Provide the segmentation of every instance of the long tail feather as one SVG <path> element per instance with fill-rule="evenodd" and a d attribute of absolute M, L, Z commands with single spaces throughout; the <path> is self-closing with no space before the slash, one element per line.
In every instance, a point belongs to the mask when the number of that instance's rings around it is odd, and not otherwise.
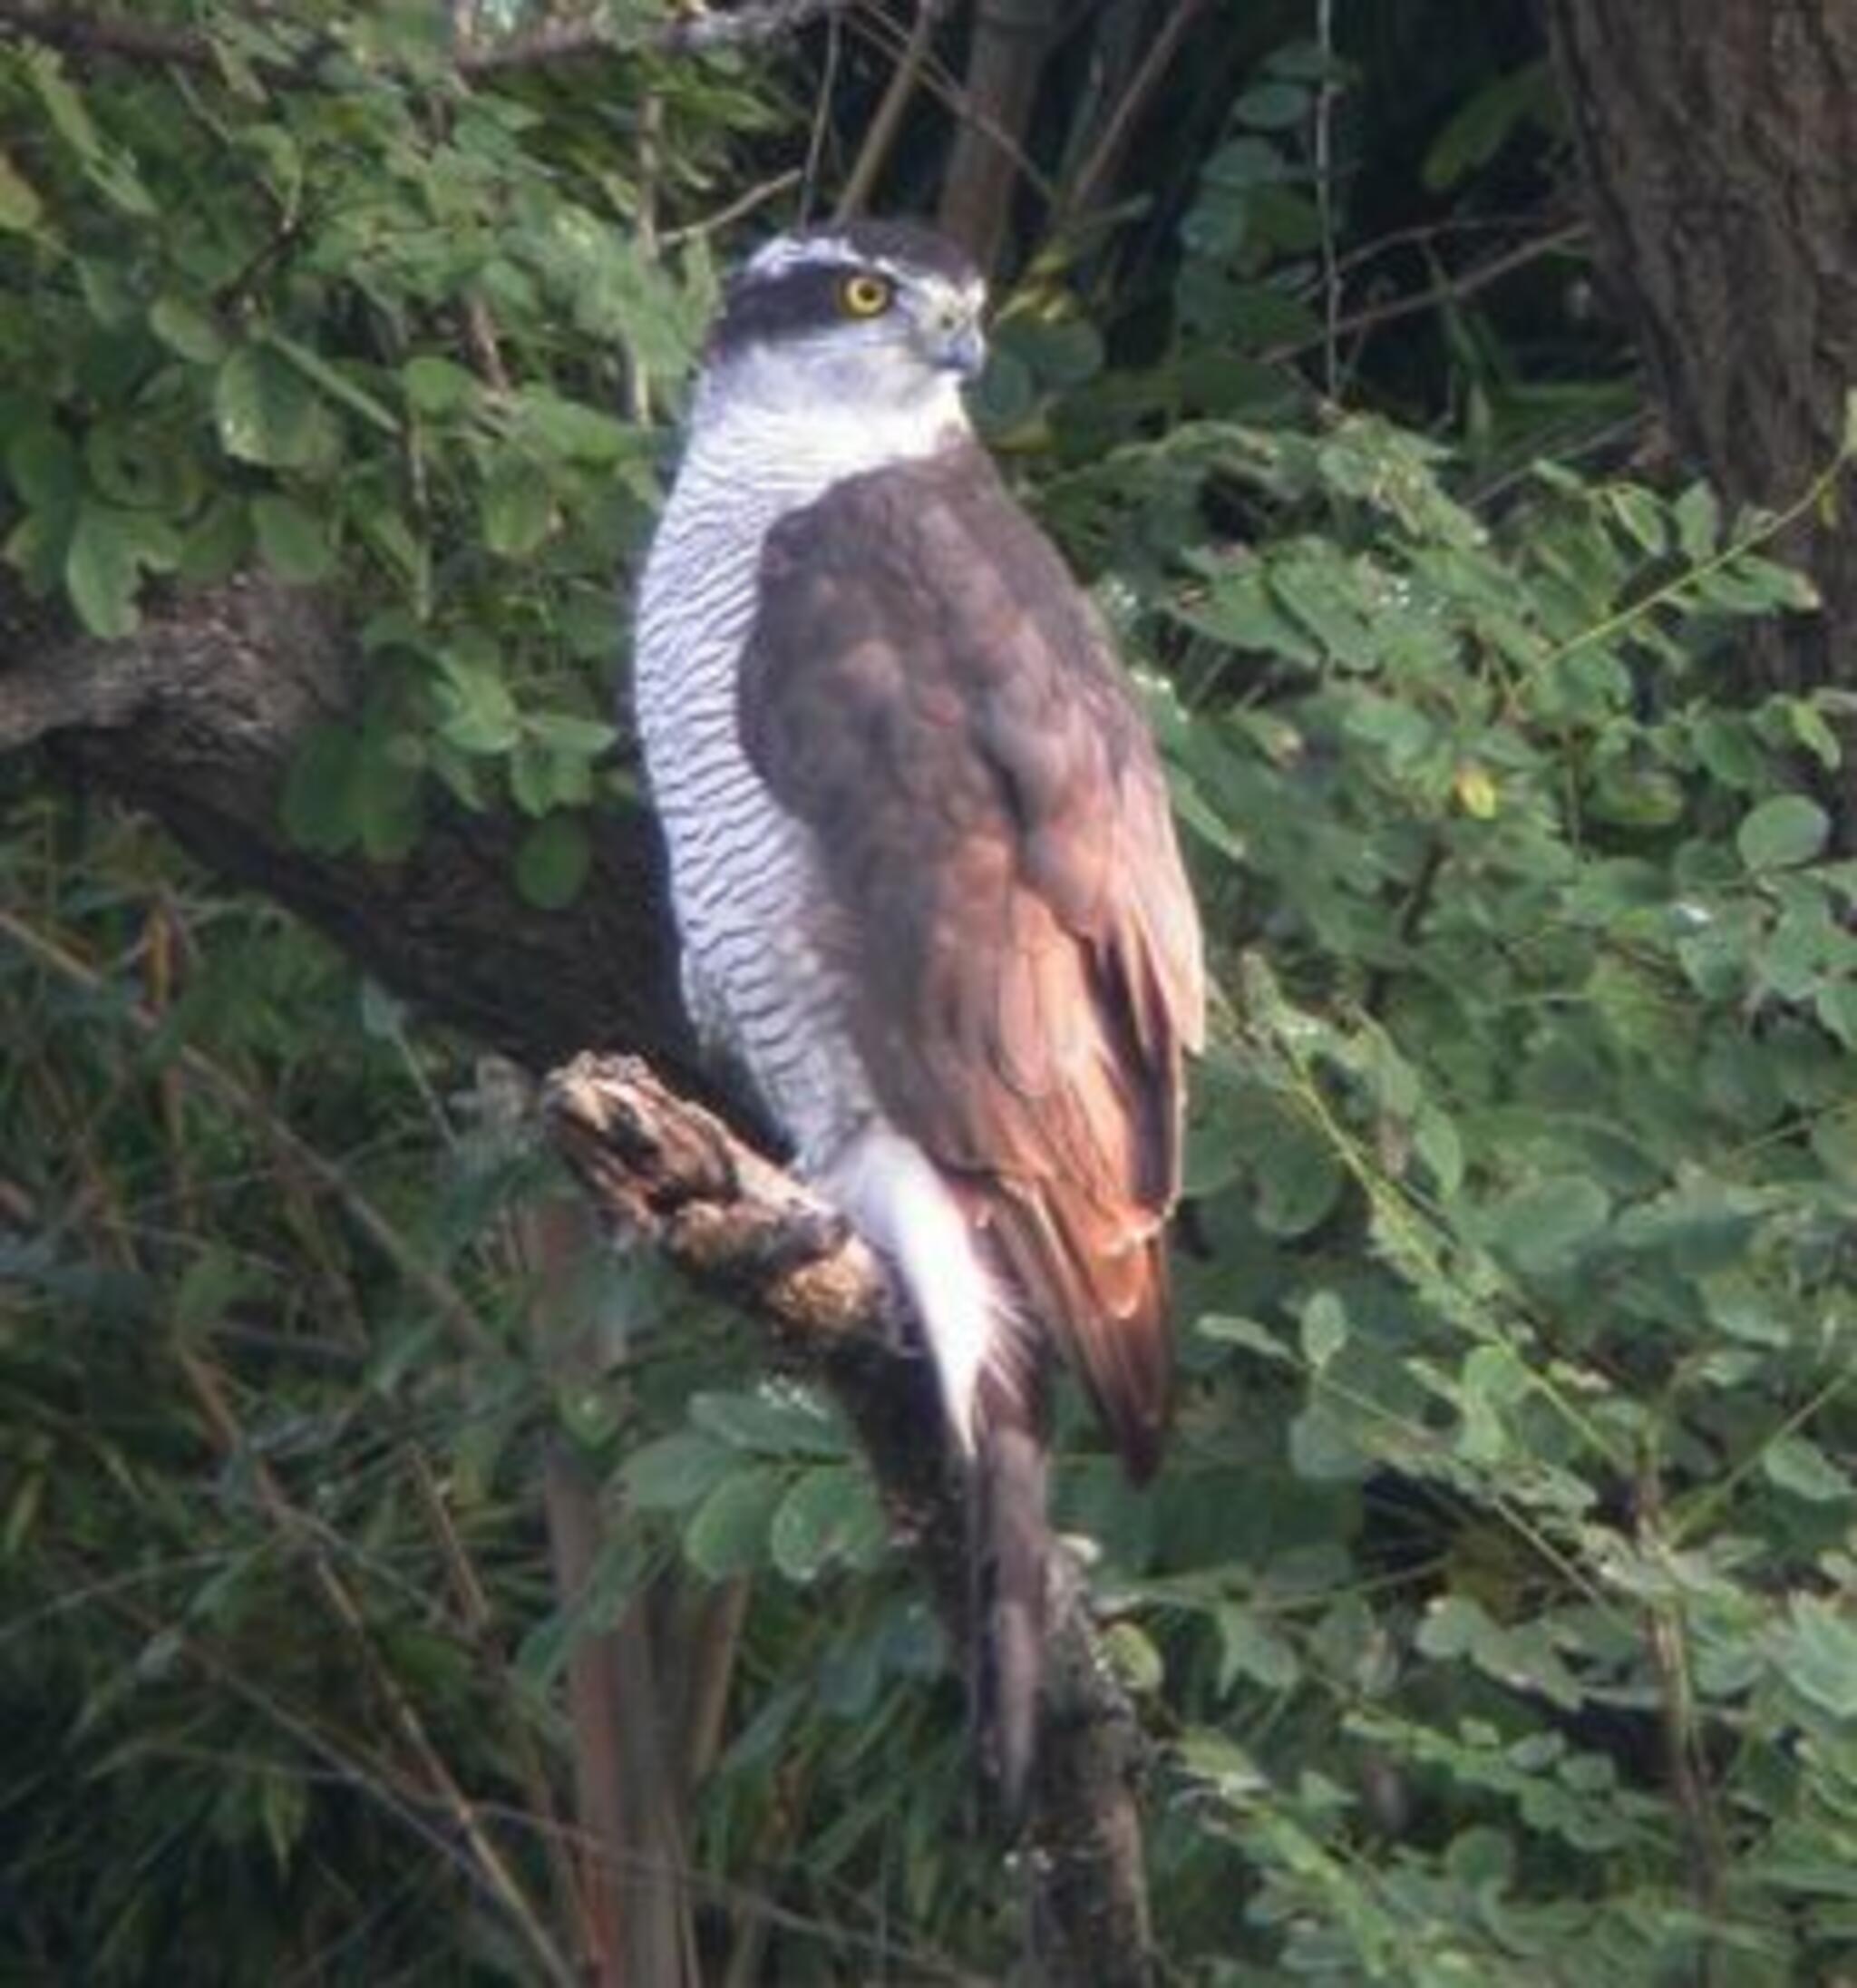
<path fill-rule="evenodd" d="M 1039 1418 L 996 1415 L 983 1428 L 977 1447 L 971 1495 L 972 1562 L 979 1592 L 973 1615 L 974 1700 L 983 1752 L 997 1785 L 1003 1822 L 1016 1833 L 1025 1817 L 1035 1765 L 1044 1664 L 1051 1539 L 1046 1511 L 1047 1463 Z"/>

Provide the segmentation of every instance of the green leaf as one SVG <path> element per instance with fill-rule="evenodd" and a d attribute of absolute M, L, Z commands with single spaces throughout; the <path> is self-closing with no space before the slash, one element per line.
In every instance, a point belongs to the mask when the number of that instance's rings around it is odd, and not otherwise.
<path fill-rule="evenodd" d="M 591 863 L 591 849 L 586 831 L 578 816 L 556 813 L 538 823 L 524 837 L 515 858 L 515 875 L 519 890 L 528 901 L 544 911 L 558 911 L 571 903 L 578 894 Z"/>
<path fill-rule="evenodd" d="M 644 437 L 615 418 L 584 404 L 540 388 L 527 388 L 515 397 L 514 410 L 524 434 L 530 443 L 562 459 L 602 466 L 642 451 Z"/>
<path fill-rule="evenodd" d="M 334 568 L 334 552 L 322 521 L 291 497 L 270 493 L 255 499 L 251 510 L 258 547 L 267 565 L 281 579 L 291 584 L 313 584 L 326 579 Z"/>
<path fill-rule="evenodd" d="M 1102 1635 L 1100 1651 L 1125 1691 L 1137 1697 L 1151 1697 L 1160 1692 L 1166 1679 L 1165 1662 L 1158 1646 L 1133 1620 L 1124 1617 L 1113 1623 Z"/>
<path fill-rule="evenodd" d="M 1224 295 L 1220 314 L 1231 336 L 1240 344 L 1252 348 L 1302 345 L 1320 338 L 1323 321 L 1308 303 L 1267 283 L 1230 285 Z"/>
<path fill-rule="evenodd" d="M 269 346 L 324 394 L 347 408 L 388 438 L 397 438 L 400 425 L 392 413 L 380 401 L 356 385 L 348 375 L 311 348 L 274 330 L 268 336 Z"/>
<path fill-rule="evenodd" d="M 1286 1116 L 1272 1130 L 1273 1135 L 1259 1157 L 1257 1218 L 1259 1226 L 1271 1235 L 1288 1239 L 1308 1233 L 1327 1218 L 1338 1202 L 1347 1177 L 1342 1165 L 1320 1134 L 1299 1116 Z"/>
<path fill-rule="evenodd" d="M 1686 489 L 1673 509 L 1682 553 L 1691 566 L 1700 566 L 1714 557 L 1718 545 L 1720 531 L 1720 506 L 1710 486 L 1697 482 Z"/>
<path fill-rule="evenodd" d="M 463 753 L 497 757 L 510 751 L 520 738 L 520 718 L 510 691 L 495 671 L 495 657 L 481 662 L 451 652 L 443 659 L 444 676 L 436 686 L 439 707 L 439 734 L 450 744 Z"/>
<path fill-rule="evenodd" d="M 35 49 L 27 55 L 24 67 L 53 127 L 84 163 L 95 162 L 102 154 L 102 142 L 80 93 L 64 78 L 60 56 L 47 49 Z"/>
<path fill-rule="evenodd" d="M 968 400 L 975 420 L 985 432 L 1000 434 L 1016 427 L 1029 417 L 1037 403 L 1037 387 L 1030 368 L 1013 351 L 996 349 L 990 355 L 984 373 L 969 391 Z"/>
<path fill-rule="evenodd" d="M 774 1564 L 791 1580 L 807 1584 L 834 1560 L 867 1567 L 881 1554 L 888 1537 L 885 1523 L 865 1472 L 856 1466 L 841 1465 L 806 1470 L 795 1480 L 773 1515 L 769 1542 Z"/>
<path fill-rule="evenodd" d="M 1310 1483 L 1352 1483 L 1366 1476 L 1372 1462 L 1342 1418 L 1336 1404 L 1318 1397 L 1291 1420 L 1288 1436 L 1290 1462 L 1298 1476 Z"/>
<path fill-rule="evenodd" d="M 1289 1363 L 1290 1358 L 1280 1337 L 1259 1320 L 1240 1315 L 1207 1312 L 1196 1321 L 1195 1331 L 1210 1341 L 1239 1346 L 1274 1362 Z"/>
<path fill-rule="evenodd" d="M 443 417 L 471 404 L 481 392 L 477 380 L 468 370 L 445 358 L 424 355 L 411 360 L 403 367 L 401 377 L 410 404 L 421 414 Z"/>
<path fill-rule="evenodd" d="M 641 1510 L 680 1511 L 695 1505 L 738 1467 L 738 1459 L 728 1447 L 698 1431 L 681 1430 L 647 1444 L 627 1457 L 620 1474 L 630 1500 Z"/>
<path fill-rule="evenodd" d="M 603 755 L 617 740 L 617 728 L 607 720 L 588 718 L 572 712 L 540 710 L 525 714 L 523 726 L 535 738 L 558 752 L 591 759 Z"/>
<path fill-rule="evenodd" d="M 1792 737 L 1812 753 L 1822 766 L 1828 770 L 1836 769 L 1842 763 L 1843 750 L 1842 741 L 1815 702 L 1808 697 L 1794 697 L 1782 700 L 1789 732 Z"/>
<path fill-rule="evenodd" d="M 1056 389 L 1076 388 L 1101 372 L 1104 356 L 1101 336 L 1089 322 L 1077 318 L 1051 321 L 1020 318 L 1001 326 L 996 336 L 1028 365 L 1038 379 Z"/>
<path fill-rule="evenodd" d="M 1440 1193 L 1447 1197 L 1455 1194 L 1464 1180 L 1464 1159 L 1462 1140 L 1453 1118 L 1429 1104 L 1421 1105 L 1414 1125 L 1414 1147 L 1419 1158 L 1430 1171 Z"/>
<path fill-rule="evenodd" d="M 249 1266 L 240 1262 L 228 1249 L 217 1243 L 208 1243 L 188 1266 L 175 1291 L 172 1309 L 174 1325 L 183 1336 L 198 1341 L 208 1329 L 218 1323 L 230 1303 L 251 1290 L 256 1280 Z"/>
<path fill-rule="evenodd" d="M 1220 1644 L 1219 1690 L 1228 1693 L 1241 1676 L 1269 1691 L 1281 1693 L 1293 1688 L 1301 1679 L 1302 1666 L 1292 1645 L 1254 1608 L 1227 1603 L 1215 1610 L 1214 1620 Z"/>
<path fill-rule="evenodd" d="M 307 468 L 329 452 L 333 438 L 326 421 L 302 374 L 282 358 L 267 343 L 257 342 L 239 346 L 222 363 L 216 379 L 214 399 L 216 422 L 222 447 L 238 460 L 274 468 Z"/>
<path fill-rule="evenodd" d="M 1303 1352 L 1310 1366 L 1320 1372 L 1346 1345 L 1349 1335 L 1349 1322 L 1345 1306 L 1334 1291 L 1324 1290 L 1314 1294 L 1303 1309 L 1300 1320 Z"/>
<path fill-rule="evenodd" d="M 689 1404 L 690 1418 L 699 1428 L 738 1449 L 770 1456 L 839 1457 L 844 1453 L 844 1438 L 836 1421 L 813 1400 L 787 1386 L 775 1392 L 771 1382 L 753 1393 L 701 1392 L 693 1397 Z"/>
<path fill-rule="evenodd" d="M 1822 1025 L 1850 1051 L 1857 1054 L 1857 978 L 1825 982 L 1817 991 L 1814 999 L 1815 1011 Z"/>
<path fill-rule="evenodd" d="M 213 497 L 190 524 L 183 537 L 178 573 L 183 582 L 195 586 L 213 584 L 229 578 L 245 560 L 250 549 L 251 534 L 248 506 L 228 492 Z"/>
<path fill-rule="evenodd" d="M 1463 1386 L 1465 1393 L 1499 1407 L 1512 1407 L 1526 1398 L 1535 1387 L 1535 1379 L 1525 1363 L 1507 1345 L 1485 1345 L 1473 1350 L 1463 1363 Z"/>
<path fill-rule="evenodd" d="M 782 1472 L 772 1467 L 758 1466 L 736 1470 L 718 1483 L 703 1501 L 683 1534 L 685 1554 L 697 1572 L 714 1580 L 753 1570 L 766 1561 L 770 1521 L 783 1494 L 785 1480 Z"/>
<path fill-rule="evenodd" d="M 1790 1434 L 1766 1444 L 1761 1454 L 1762 1471 L 1774 1486 L 1809 1502 L 1833 1503 L 1850 1499 L 1853 1494 L 1852 1481 L 1817 1445 L 1803 1436 Z"/>
<path fill-rule="evenodd" d="M 1763 803 L 1745 817 L 1736 831 L 1735 846 L 1749 870 L 1761 871 L 1794 867 L 1811 862 L 1822 853 L 1830 834 L 1830 821 L 1823 809 L 1803 795 L 1786 794 Z"/>
<path fill-rule="evenodd" d="M 539 820 L 558 808 L 587 807 L 592 801 L 592 784 L 584 761 L 566 760 L 541 748 L 528 737 L 519 738 L 506 763 L 511 796 L 522 813 Z"/>
<path fill-rule="evenodd" d="M 1815 1596 L 1799 1595 L 1791 1600 L 1789 1621 L 1778 1637 L 1775 1657 L 1784 1676 L 1802 1695 L 1839 1720 L 1857 1720 L 1857 1624 L 1842 1609 Z"/>
<path fill-rule="evenodd" d="M 1232 105 L 1230 114 L 1236 123 L 1259 131 L 1272 132 L 1287 131 L 1300 125 L 1309 115 L 1313 101 L 1311 92 L 1297 83 L 1286 82 L 1266 82 L 1243 92 Z"/>
<path fill-rule="evenodd" d="M 35 190 L 18 171 L 4 151 L 0 151 L 0 231 L 25 233 L 36 229 L 43 214 L 43 203 Z"/>
<path fill-rule="evenodd" d="M 548 537 L 557 520 L 553 493 L 548 479 L 537 466 L 522 458 L 506 455 L 496 463 L 481 492 L 480 512 L 484 540 L 490 550 L 504 558 L 521 559 L 532 552 Z"/>
<path fill-rule="evenodd" d="M 1249 134 L 1230 140 L 1210 157 L 1201 176 L 1210 185 L 1231 190 L 1248 190 L 1281 181 L 1293 169 L 1278 147 L 1267 140 Z"/>
<path fill-rule="evenodd" d="M 1509 1194 L 1492 1211 L 1488 1241 L 1528 1274 L 1547 1274 L 1569 1269 L 1603 1232 L 1610 1211 L 1609 1196 L 1596 1182 L 1584 1176 L 1562 1175 L 1535 1181 Z"/>
<path fill-rule="evenodd" d="M 1468 1655 L 1484 1639 L 1491 1626 L 1485 1612 L 1474 1602 L 1458 1594 L 1447 1593 L 1435 1596 L 1427 1605 L 1418 1623 L 1414 1642 L 1420 1653 L 1436 1662 L 1450 1662 Z"/>
<path fill-rule="evenodd" d="M 1442 192 L 1456 186 L 1475 169 L 1487 163 L 1523 122 L 1545 122 L 1552 117 L 1553 83 L 1545 62 L 1539 60 L 1477 87 L 1460 105 L 1434 141 L 1423 166 L 1424 183 L 1430 191 Z"/>
<path fill-rule="evenodd" d="M 24 424 L 6 443 L 5 463 L 8 475 L 22 500 L 34 510 L 64 513 L 77 496 L 80 482 L 78 455 L 63 432 L 46 419 Z"/>
<path fill-rule="evenodd" d="M 423 765 L 405 758 L 403 748 L 409 743 L 387 727 L 371 726 L 363 733 L 351 779 L 349 806 L 364 853 L 374 862 L 398 862 L 417 842 L 423 827 Z"/>
<path fill-rule="evenodd" d="M 85 499 L 80 503 L 64 561 L 64 579 L 73 605 L 88 630 L 100 637 L 114 638 L 131 635 L 140 624 L 136 602 L 142 570 L 171 570 L 180 558 L 180 541 L 164 520 L 153 514 L 122 509 Z"/>
<path fill-rule="evenodd" d="M 1667 550 L 1667 535 L 1664 507 L 1650 492 L 1633 485 L 1618 485 L 1608 493 L 1612 512 L 1639 547 L 1652 558 L 1660 558 Z"/>
<path fill-rule="evenodd" d="M 202 310 L 184 298 L 171 294 L 160 297 L 149 309 L 150 328 L 159 340 L 180 357 L 201 365 L 217 365 L 224 356 L 226 341 L 217 324 Z"/>
<path fill-rule="evenodd" d="M 43 48 L 30 51 L 22 64 L 53 128 L 71 148 L 90 182 L 120 211 L 141 221 L 158 219 L 160 210 L 140 179 L 132 156 L 106 141 L 91 117 L 83 94 L 65 79 L 57 54 Z"/>
<path fill-rule="evenodd" d="M 349 794 L 359 750 L 358 736 L 347 726 L 327 722 L 312 726 L 294 756 L 287 773 L 281 802 L 281 817 L 287 835 L 302 847 L 324 854 L 337 854 L 351 847 L 358 833 Z"/>

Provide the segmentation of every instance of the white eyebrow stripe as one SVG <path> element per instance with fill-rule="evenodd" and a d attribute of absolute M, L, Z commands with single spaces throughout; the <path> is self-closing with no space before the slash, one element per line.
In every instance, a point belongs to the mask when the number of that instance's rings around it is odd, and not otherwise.
<path fill-rule="evenodd" d="M 848 239 L 841 236 L 812 236 L 799 240 L 790 236 L 777 236 L 762 247 L 747 262 L 746 270 L 754 275 L 778 275 L 794 268 L 830 263 L 853 262 L 862 266 L 869 259 L 857 252 Z"/>
<path fill-rule="evenodd" d="M 797 239 L 790 236 L 778 236 L 763 245 L 745 264 L 745 272 L 755 277 L 776 277 L 799 268 L 841 265 L 876 269 L 899 285 L 911 285 L 953 291 L 977 308 L 986 299 L 985 281 L 960 284 L 939 271 L 886 256 L 870 254 L 857 248 L 849 238 L 838 235 L 817 235 Z"/>

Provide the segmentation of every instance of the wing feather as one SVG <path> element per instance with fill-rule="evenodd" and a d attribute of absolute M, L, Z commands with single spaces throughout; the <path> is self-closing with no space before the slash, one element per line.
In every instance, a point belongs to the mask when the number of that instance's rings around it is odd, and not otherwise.
<path fill-rule="evenodd" d="M 813 830 L 851 991 L 851 1027 L 888 1115 L 952 1178 L 1042 1320 L 1061 1339 L 1138 1476 L 1153 1467 L 1167 1421 L 1171 1367 L 1163 1223 L 1179 1190 L 1181 1052 L 1200 1046 L 1204 1011 L 1199 926 L 1176 847 L 1164 782 L 1133 697 L 1085 597 L 977 447 L 849 479 L 773 531 L 763 556 L 762 604 L 743 660 L 740 713 L 749 755 L 778 801 Z"/>

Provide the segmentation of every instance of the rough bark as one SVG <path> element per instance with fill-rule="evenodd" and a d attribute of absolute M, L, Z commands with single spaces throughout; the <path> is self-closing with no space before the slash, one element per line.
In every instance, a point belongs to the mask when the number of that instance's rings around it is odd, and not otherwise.
<path fill-rule="evenodd" d="M 675 1096 L 637 1059 L 583 1057 L 549 1080 L 543 1098 L 556 1142 L 617 1232 L 660 1250 L 692 1279 L 772 1327 L 785 1355 L 824 1379 L 858 1432 L 897 1535 L 915 1553 L 956 1648 L 973 1634 L 964 1496 L 934 1384 L 876 1259 L 833 1213 L 735 1137 L 716 1118 Z M 1136 1988 L 1151 1980 L 1150 1942 L 1136 1788 L 1141 1739 L 1127 1700 L 1104 1670 L 1091 1632 L 1083 1583 L 1067 1563 L 1054 1571 L 1047 1662 L 1026 1859 L 1032 1889 L 1033 1949 L 1041 1978 L 1055 1983 Z"/>
<path fill-rule="evenodd" d="M 1716 0 L 1706 9 L 1646 5 L 1644 0 L 1546 0 L 1555 54 L 1579 143 L 1603 275 L 1636 330 L 1675 440 L 1732 499 L 1774 506 L 1798 495 L 1838 452 L 1846 395 L 1857 383 L 1857 15 L 1848 0 Z M 1766 665 L 1784 682 L 1857 688 L 1857 513 L 1849 501 L 1789 550 L 1810 562 L 1827 610 L 1790 629 Z M 1857 779 L 1846 770 L 1846 833 L 1857 817 Z"/>

